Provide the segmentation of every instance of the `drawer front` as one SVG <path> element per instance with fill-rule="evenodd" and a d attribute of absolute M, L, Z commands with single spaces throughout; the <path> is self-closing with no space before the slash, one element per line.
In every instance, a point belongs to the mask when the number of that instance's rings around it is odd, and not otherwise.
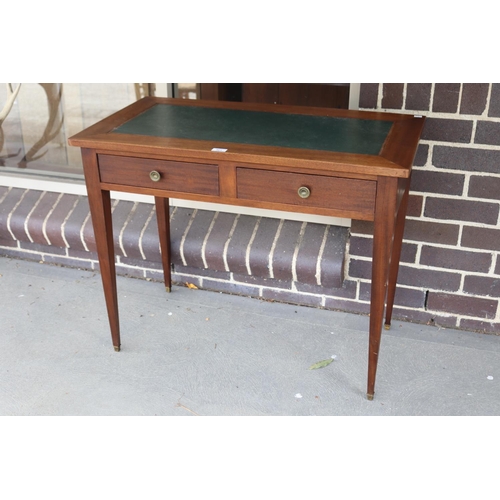
<path fill-rule="evenodd" d="M 363 214 L 369 214 L 374 213 L 376 186 L 376 181 L 340 178 L 334 177 L 244 168 L 237 168 L 237 188 L 238 198 L 259 201 L 320 208 L 351 211 Z"/>
<path fill-rule="evenodd" d="M 133 158 L 110 155 L 99 155 L 98 159 L 101 182 L 113 184 L 155 189 L 162 189 L 182 193 L 192 193 L 219 196 L 219 174 L 217 165 L 137 158 Z"/>

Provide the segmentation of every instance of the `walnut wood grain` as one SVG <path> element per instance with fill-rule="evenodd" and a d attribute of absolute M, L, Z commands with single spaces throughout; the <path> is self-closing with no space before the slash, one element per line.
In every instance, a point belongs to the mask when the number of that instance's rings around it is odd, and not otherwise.
<path fill-rule="evenodd" d="M 89 203 L 101 274 L 113 345 L 116 351 L 120 351 L 120 335 L 116 278 L 114 244 L 111 211 L 110 194 L 109 190 L 101 190 L 100 185 L 97 157 L 94 151 L 87 149 L 82 149 L 82 158 Z"/>
<path fill-rule="evenodd" d="M 401 114 L 230 102 L 175 100 L 148 97 L 140 100 L 70 138 L 68 143 L 82 148 L 84 170 L 113 344 L 116 350 L 120 350 L 120 339 L 110 197 L 110 190 L 153 195 L 155 199 L 166 288 L 170 289 L 169 197 L 226 204 L 374 221 L 367 394 L 373 400 L 384 310 L 386 314 L 386 324 L 390 323 L 400 257 L 412 164 L 425 119 Z M 168 104 L 332 117 L 390 121 L 392 125 L 378 154 L 360 154 L 235 143 L 217 143 L 216 147 L 228 147 L 226 152 L 212 151 L 213 141 L 179 139 L 112 132 L 118 127 L 157 104 Z M 297 188 L 307 186 L 312 193 L 305 200 L 298 197 Z M 155 183 L 149 176 L 151 169 L 160 172 L 160 179 Z"/>
<path fill-rule="evenodd" d="M 333 172 L 391 176 L 408 178 L 409 171 L 408 159 L 413 157 L 424 120 L 409 115 L 299 106 L 279 106 L 264 104 L 187 100 L 146 97 L 70 138 L 69 145 L 90 148 L 104 148 L 110 151 L 121 151 L 126 150 L 131 153 L 141 153 L 152 154 L 159 153 L 177 155 L 184 158 L 252 163 L 261 163 L 265 156 L 269 165 L 296 167 L 327 169 Z M 179 106 L 192 106 L 267 112 L 274 113 L 289 113 L 318 116 L 372 120 L 393 121 L 394 125 L 385 142 L 379 155 L 368 155 L 278 147 L 241 144 L 195 140 L 113 133 L 114 129 L 157 104 L 169 104 Z M 227 153 L 219 153 L 211 151 L 214 146 L 228 149 Z"/>
<path fill-rule="evenodd" d="M 305 207 L 310 207 L 341 210 L 347 210 L 361 214 L 371 215 L 374 211 L 376 185 L 375 181 L 369 181 L 322 176 L 301 174 L 286 172 L 278 172 L 245 168 L 237 168 L 237 190 L 238 198 L 266 202 L 283 203 Z M 310 190 L 309 198 L 301 198 L 298 194 L 298 189 L 303 186 Z"/>
<path fill-rule="evenodd" d="M 111 183 L 115 182 L 125 186 L 141 187 L 167 190 L 171 192 L 186 193 L 193 193 L 216 196 L 219 192 L 218 165 L 202 164 L 187 162 L 152 160 L 131 157 L 104 155 L 99 155 L 98 159 L 101 181 L 105 183 Z M 160 177 L 158 181 L 151 180 L 150 173 L 154 171 L 158 173 Z"/>
<path fill-rule="evenodd" d="M 169 199 L 162 197 L 155 197 L 155 203 L 158 229 L 161 251 L 161 257 L 164 276 L 164 280 L 166 291 L 170 292 L 172 287 L 171 272 L 171 252 L 170 229 Z"/>
<path fill-rule="evenodd" d="M 371 292 L 370 325 L 367 394 L 368 399 L 373 399 L 381 336 L 382 324 L 387 291 L 389 267 L 395 229 L 395 216 L 397 200 L 397 179 L 384 177 L 379 179 L 377 186 L 376 207 L 375 211 L 373 249 Z"/>

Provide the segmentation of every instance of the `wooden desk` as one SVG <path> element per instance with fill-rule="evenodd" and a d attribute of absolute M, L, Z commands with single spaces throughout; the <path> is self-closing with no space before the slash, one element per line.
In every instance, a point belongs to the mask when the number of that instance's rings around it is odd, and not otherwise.
<path fill-rule="evenodd" d="M 374 221 L 367 397 L 373 399 L 384 310 L 386 329 L 390 324 L 402 242 L 412 164 L 425 118 L 408 115 L 301 107 L 168 99 L 146 97 L 70 138 L 69 145 L 81 147 L 85 177 L 113 343 L 116 352 L 120 350 L 120 338 L 110 197 L 110 190 L 153 195 L 155 199 L 166 289 L 171 290 L 169 219 L 169 197 Z"/>

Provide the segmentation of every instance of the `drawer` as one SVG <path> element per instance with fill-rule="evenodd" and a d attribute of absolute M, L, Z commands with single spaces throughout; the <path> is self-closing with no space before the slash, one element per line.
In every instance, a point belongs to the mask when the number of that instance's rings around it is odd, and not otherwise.
<path fill-rule="evenodd" d="M 362 214 L 370 214 L 374 213 L 376 186 L 376 182 L 372 181 L 296 173 L 245 168 L 239 167 L 237 171 L 237 192 L 238 198 L 243 199 L 292 205 L 350 211 Z"/>
<path fill-rule="evenodd" d="M 98 159 L 101 181 L 105 183 L 163 190 L 184 193 L 192 193 L 219 196 L 219 174 L 217 165 L 137 158 L 133 158 L 110 155 L 99 155 Z M 156 176 L 150 172 L 156 172 L 160 175 Z M 151 177 L 159 179 L 154 181 Z"/>

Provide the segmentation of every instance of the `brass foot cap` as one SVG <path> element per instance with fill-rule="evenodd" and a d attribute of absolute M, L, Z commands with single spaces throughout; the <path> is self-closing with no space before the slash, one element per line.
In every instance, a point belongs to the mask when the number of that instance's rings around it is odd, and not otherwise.
<path fill-rule="evenodd" d="M 167 286 L 165 288 L 167 293 L 170 293 L 171 291 L 171 287 Z"/>
<path fill-rule="evenodd" d="M 385 324 L 384 326 L 385 330 L 390 330 L 390 324 Z"/>
<path fill-rule="evenodd" d="M 371 401 L 374 399 L 374 394 L 367 394 L 367 399 Z"/>
<path fill-rule="evenodd" d="M 117 352 L 121 351 L 120 350 L 120 346 L 114 346 L 114 350 Z"/>

